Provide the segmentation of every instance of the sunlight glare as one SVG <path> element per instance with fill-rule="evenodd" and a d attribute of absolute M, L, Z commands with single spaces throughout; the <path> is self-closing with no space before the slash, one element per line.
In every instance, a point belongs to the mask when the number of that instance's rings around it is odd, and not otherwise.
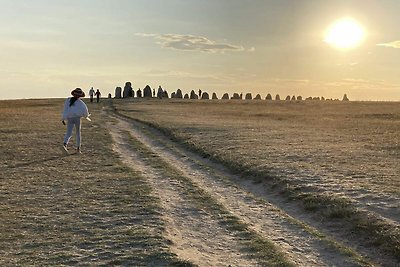
<path fill-rule="evenodd" d="M 334 22 L 328 29 L 325 33 L 324 41 L 333 47 L 338 49 L 345 50 L 354 48 L 360 45 L 364 41 L 366 33 L 363 27 L 355 20 L 351 18 L 343 18 Z"/>

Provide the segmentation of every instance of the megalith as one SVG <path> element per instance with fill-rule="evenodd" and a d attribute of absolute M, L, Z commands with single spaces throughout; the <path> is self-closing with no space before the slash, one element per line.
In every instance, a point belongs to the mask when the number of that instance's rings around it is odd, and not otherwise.
<path fill-rule="evenodd" d="M 241 99 L 240 95 L 238 93 L 234 93 L 232 97 L 230 98 L 236 100 L 237 100 Z"/>
<path fill-rule="evenodd" d="M 181 89 L 177 89 L 175 96 L 175 98 L 179 98 L 182 99 L 183 95 L 182 97 L 182 93 Z"/>
<path fill-rule="evenodd" d="M 126 82 L 123 90 L 123 98 L 133 97 L 133 90 L 131 84 L 131 82 Z"/>
<path fill-rule="evenodd" d="M 152 97 L 152 93 L 151 89 L 149 85 L 148 86 L 147 84 L 143 90 L 143 96 L 149 98 L 147 97 Z"/>
<path fill-rule="evenodd" d="M 115 92 L 115 98 L 121 98 L 121 96 L 122 88 L 120 87 L 116 87 Z"/>
<path fill-rule="evenodd" d="M 201 99 L 209 99 L 209 94 L 207 92 L 203 92 L 201 96 Z"/>
<path fill-rule="evenodd" d="M 162 97 L 165 98 L 169 98 L 168 92 L 165 90 L 164 89 Z"/>
<path fill-rule="evenodd" d="M 142 92 L 140 88 L 139 88 L 136 93 L 136 96 L 139 98 L 143 97 L 142 96 Z"/>
<path fill-rule="evenodd" d="M 157 92 L 157 97 L 160 99 L 162 99 L 164 92 L 164 91 L 161 86 L 159 86 Z"/>
<path fill-rule="evenodd" d="M 190 99 L 198 99 L 198 95 L 196 94 L 194 90 L 191 90 L 190 95 Z"/>

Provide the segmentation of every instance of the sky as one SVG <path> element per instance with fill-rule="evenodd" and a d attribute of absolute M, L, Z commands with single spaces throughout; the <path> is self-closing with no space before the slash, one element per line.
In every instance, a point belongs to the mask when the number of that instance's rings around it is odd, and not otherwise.
<path fill-rule="evenodd" d="M 400 28 L 397 23 L 400 13 L 400 1 L 394 0 L 238 0 L 0 0 L 0 95 L 0 99 L 67 97 L 74 88 L 79 87 L 88 92 L 90 87 L 99 88 L 104 97 L 129 80 L 134 89 L 144 88 L 147 84 L 156 89 L 160 85 L 170 93 L 180 88 L 184 93 L 199 89 L 211 93 L 216 92 L 219 97 L 224 93 L 244 93 L 260 94 L 264 99 L 268 92 L 272 95 L 321 96 L 341 99 L 345 93 L 352 100 L 400 101 Z M 355 48 L 345 50 L 332 47 L 324 41 L 324 34 L 333 22 L 344 17 L 352 17 L 366 30 L 365 40 Z"/>

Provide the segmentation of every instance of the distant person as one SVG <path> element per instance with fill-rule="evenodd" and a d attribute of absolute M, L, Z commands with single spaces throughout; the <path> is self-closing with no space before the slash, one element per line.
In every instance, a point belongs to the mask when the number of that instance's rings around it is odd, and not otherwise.
<path fill-rule="evenodd" d="M 202 94 L 202 90 L 200 88 L 198 91 L 199 95 L 199 99 L 201 99 Z"/>
<path fill-rule="evenodd" d="M 96 97 L 97 103 L 99 103 L 99 101 L 101 94 L 98 88 L 95 93 Z"/>
<path fill-rule="evenodd" d="M 67 98 L 64 104 L 64 108 L 62 116 L 62 123 L 67 126 L 67 130 L 65 136 L 64 135 L 63 149 L 68 152 L 68 148 L 67 147 L 72 135 L 73 128 L 75 127 L 76 133 L 76 149 L 77 153 L 81 153 L 81 118 L 83 117 L 88 118 L 90 114 L 86 105 L 80 98 L 85 97 L 85 93 L 79 88 L 75 88 L 71 93 L 72 97 Z M 64 122 L 67 121 L 67 123 Z"/>
<path fill-rule="evenodd" d="M 153 87 L 153 97 L 155 97 L 155 89 Z"/>
<path fill-rule="evenodd" d="M 94 90 L 92 86 L 90 90 L 89 89 L 90 102 L 93 102 L 93 99 L 95 91 Z"/>

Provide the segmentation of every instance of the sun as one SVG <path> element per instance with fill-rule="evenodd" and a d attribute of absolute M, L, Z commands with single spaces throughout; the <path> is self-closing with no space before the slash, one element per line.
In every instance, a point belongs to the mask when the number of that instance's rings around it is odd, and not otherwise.
<path fill-rule="evenodd" d="M 325 33 L 324 41 L 333 47 L 342 50 L 346 50 L 355 48 L 359 46 L 364 40 L 366 36 L 366 33 L 363 27 L 355 20 L 351 18 L 347 17 L 346 18 L 342 18 L 336 21 L 329 27 Z"/>

